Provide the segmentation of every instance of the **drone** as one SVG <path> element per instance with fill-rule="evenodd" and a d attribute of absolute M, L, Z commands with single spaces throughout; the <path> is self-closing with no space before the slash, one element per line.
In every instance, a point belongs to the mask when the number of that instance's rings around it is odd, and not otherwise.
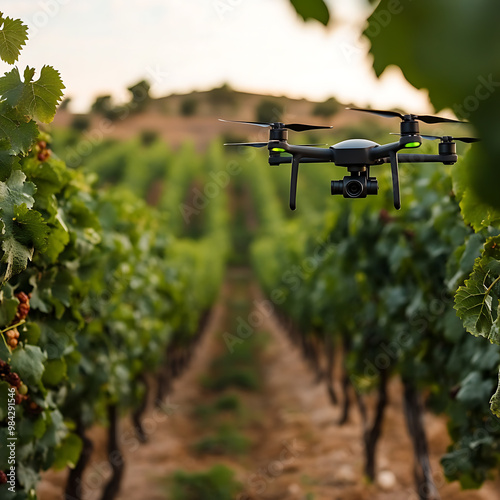
<path fill-rule="evenodd" d="M 224 146 L 247 146 L 257 148 L 267 147 L 269 151 L 269 165 L 276 166 L 291 162 L 290 210 L 296 209 L 298 171 L 300 163 L 324 163 L 331 162 L 338 166 L 346 167 L 349 173 L 340 180 L 331 180 L 331 195 L 341 195 L 345 198 L 365 198 L 369 195 L 378 195 L 378 180 L 370 175 L 370 167 L 385 164 L 391 164 L 394 206 L 398 211 L 401 207 L 401 201 L 399 179 L 399 163 L 436 162 L 451 166 L 457 162 L 456 141 L 471 143 L 480 139 L 469 137 L 421 135 L 419 129 L 419 121 L 429 124 L 444 123 L 468 123 L 462 121 L 430 115 L 403 114 L 399 112 L 359 108 L 346 108 L 351 110 L 375 114 L 384 117 L 397 117 L 401 118 L 399 141 L 381 145 L 368 139 L 348 139 L 326 148 L 318 147 L 314 145 L 293 145 L 288 143 L 288 130 L 299 132 L 321 129 L 330 129 L 334 127 L 313 125 L 238 121 L 219 119 L 224 122 L 243 124 L 270 128 L 269 142 L 239 143 L 229 143 Z M 439 138 L 438 154 L 404 154 L 398 152 L 420 147 L 423 139 L 435 140 Z"/>

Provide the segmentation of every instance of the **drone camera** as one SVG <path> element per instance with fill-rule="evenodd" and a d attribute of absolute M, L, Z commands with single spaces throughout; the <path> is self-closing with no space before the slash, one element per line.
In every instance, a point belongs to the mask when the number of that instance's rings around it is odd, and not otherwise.
<path fill-rule="evenodd" d="M 331 195 L 342 195 L 346 198 L 365 198 L 369 195 L 377 195 L 379 187 L 377 179 L 373 177 L 368 177 L 365 175 L 357 175 L 354 173 L 349 176 L 345 176 L 343 180 L 335 181 L 331 181 Z"/>

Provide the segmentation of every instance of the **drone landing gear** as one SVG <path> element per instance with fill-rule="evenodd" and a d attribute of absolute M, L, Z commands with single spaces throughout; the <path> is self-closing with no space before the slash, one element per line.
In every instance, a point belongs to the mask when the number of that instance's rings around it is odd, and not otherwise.
<path fill-rule="evenodd" d="M 290 194 L 290 202 L 289 202 L 291 211 L 296 209 L 296 204 L 297 186 L 299 166 L 302 156 L 294 155 L 292 161 L 291 175 Z"/>
<path fill-rule="evenodd" d="M 394 206 L 396 210 L 400 210 L 401 206 L 400 192 L 399 179 L 399 174 L 397 153 L 395 151 L 391 151 L 389 156 L 391 164 L 392 179 L 393 185 Z"/>

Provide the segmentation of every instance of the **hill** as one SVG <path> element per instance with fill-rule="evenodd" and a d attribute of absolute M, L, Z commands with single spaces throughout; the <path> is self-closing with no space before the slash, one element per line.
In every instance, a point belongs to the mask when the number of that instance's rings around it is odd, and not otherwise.
<path fill-rule="evenodd" d="M 380 121 L 377 117 L 369 117 L 356 113 L 345 111 L 345 105 L 339 103 L 332 98 L 324 103 L 320 103 L 303 99 L 295 99 L 284 96 L 273 96 L 240 92 L 225 86 L 213 90 L 180 95 L 176 94 L 149 100 L 142 111 L 138 112 L 122 107 L 112 121 L 102 114 L 94 113 L 74 115 L 67 108 L 59 110 L 53 123 L 53 127 L 86 126 L 86 134 L 94 140 L 104 138 L 129 139 L 147 131 L 156 133 L 175 149 L 186 140 L 194 142 L 199 150 L 204 150 L 215 137 L 222 137 L 228 141 L 266 140 L 267 134 L 261 129 L 246 127 L 240 127 L 218 121 L 218 118 L 233 120 L 260 120 L 313 123 L 320 125 L 333 125 L 337 128 L 358 124 L 361 120 Z"/>

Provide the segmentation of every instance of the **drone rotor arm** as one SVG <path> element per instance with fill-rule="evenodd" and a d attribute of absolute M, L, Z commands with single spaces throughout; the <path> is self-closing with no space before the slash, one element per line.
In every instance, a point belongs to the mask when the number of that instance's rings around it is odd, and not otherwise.
<path fill-rule="evenodd" d="M 317 147 L 310 145 L 294 145 L 285 143 L 283 148 L 287 152 L 293 155 L 298 155 L 302 157 L 314 158 L 328 162 L 333 161 L 334 155 L 334 151 L 331 147 L 325 148 Z"/>
<path fill-rule="evenodd" d="M 405 147 L 401 145 L 400 142 L 395 142 L 391 143 L 382 145 L 378 145 L 372 148 L 369 153 L 370 159 L 374 162 L 381 159 L 386 158 L 393 152 L 396 152 Z"/>

